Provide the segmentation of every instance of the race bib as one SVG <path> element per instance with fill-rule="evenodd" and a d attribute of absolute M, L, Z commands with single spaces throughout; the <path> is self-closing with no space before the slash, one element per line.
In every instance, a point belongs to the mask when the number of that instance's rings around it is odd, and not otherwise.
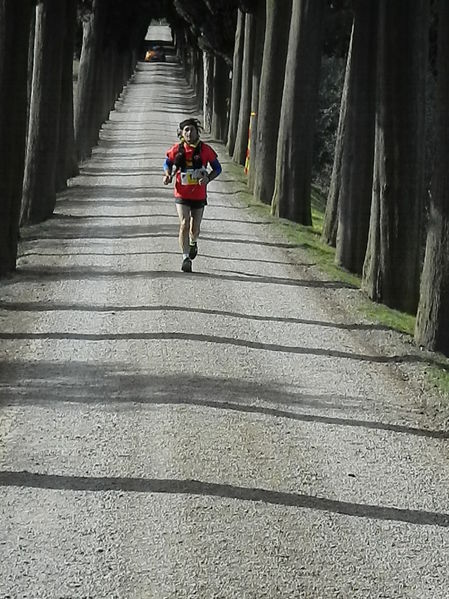
<path fill-rule="evenodd" d="M 182 185 L 198 185 L 200 179 L 208 172 L 204 167 L 200 169 L 188 169 L 184 172 L 180 172 L 181 182 Z"/>

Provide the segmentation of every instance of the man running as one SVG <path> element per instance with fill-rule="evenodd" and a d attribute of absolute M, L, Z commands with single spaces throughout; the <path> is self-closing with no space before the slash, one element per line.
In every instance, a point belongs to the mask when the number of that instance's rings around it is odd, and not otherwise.
<path fill-rule="evenodd" d="M 177 211 L 180 220 L 179 243 L 183 256 L 181 270 L 185 272 L 192 272 L 192 261 L 198 254 L 198 240 L 204 208 L 207 204 L 207 185 L 221 173 L 222 169 L 216 153 L 213 148 L 199 139 L 201 128 L 200 122 L 193 118 L 188 118 L 179 124 L 178 135 L 180 143 L 173 145 L 167 152 L 164 164 L 164 185 L 170 184 L 175 176 L 174 193 Z M 212 170 L 208 171 L 208 164 Z"/>

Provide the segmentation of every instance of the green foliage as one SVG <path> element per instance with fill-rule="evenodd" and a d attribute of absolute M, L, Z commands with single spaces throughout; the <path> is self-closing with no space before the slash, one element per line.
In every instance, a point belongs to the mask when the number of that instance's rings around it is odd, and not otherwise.
<path fill-rule="evenodd" d="M 320 82 L 313 162 L 313 181 L 321 190 L 323 194 L 327 195 L 330 183 L 334 155 L 345 69 L 353 18 L 352 2 L 348 0 L 328 0 L 325 14 L 323 40 L 323 51 L 320 75 Z"/>
<path fill-rule="evenodd" d="M 433 366 L 429 367 L 427 373 L 429 381 L 431 385 L 438 389 L 444 395 L 449 399 L 449 360 L 447 360 L 447 364 L 441 364 L 437 366 Z"/>
<path fill-rule="evenodd" d="M 313 179 L 316 186 L 320 188 L 323 194 L 327 195 L 331 177 L 339 117 L 341 98 L 343 87 L 346 59 L 335 56 L 324 56 L 322 59 L 316 130 L 314 144 L 313 171 Z"/>

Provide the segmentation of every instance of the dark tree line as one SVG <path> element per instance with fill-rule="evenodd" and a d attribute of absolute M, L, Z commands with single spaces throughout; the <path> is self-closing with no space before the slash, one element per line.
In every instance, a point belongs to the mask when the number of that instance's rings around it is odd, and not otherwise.
<path fill-rule="evenodd" d="M 141 0 L 137 2 L 97 0 L 0 0 L 0 113 L 1 273 L 11 272 L 15 265 L 19 213 L 23 223 L 38 222 L 52 213 L 56 195 L 97 141 L 98 133 L 138 60 L 138 49 L 152 16 L 165 16 L 171 26 L 177 56 L 185 68 L 187 81 L 194 88 L 207 130 L 225 143 L 234 162 L 244 165 L 250 146 L 248 186 L 258 200 L 271 205 L 272 213 L 306 225 L 311 225 L 312 162 L 322 53 L 332 49 L 347 56 L 333 166 L 323 230 L 323 242 L 336 246 L 336 262 L 343 268 L 362 276 L 362 288 L 374 301 L 417 314 L 415 341 L 429 348 L 449 353 L 449 262 L 447 176 L 448 7 L 444 0 L 273 0 Z M 436 79 L 438 92 L 434 113 L 437 133 L 430 166 L 425 160 L 425 125 L 426 81 L 430 72 Z M 71 65 L 75 41 L 82 48 L 77 99 L 71 97 Z M 75 39 L 76 23 L 82 25 L 82 42 Z M 428 172 L 434 172 L 430 187 L 425 179 Z M 14 70 L 6 56 L 15 55 Z M 352 32 L 345 26 L 350 18 Z"/>
<path fill-rule="evenodd" d="M 445 159 L 444 124 L 440 125 L 444 116 L 443 88 L 447 69 L 448 50 L 443 26 L 447 6 L 443 1 L 436 4 L 441 29 L 437 37 L 438 55 L 437 81 L 439 102 L 436 108 L 436 130 L 435 159 L 430 168 L 426 163 L 425 154 L 426 134 L 425 127 L 426 83 L 431 65 L 429 61 L 429 2 L 425 0 L 408 3 L 401 1 L 355 0 L 353 4 L 354 20 L 341 108 L 333 177 L 328 200 L 323 240 L 336 246 L 336 262 L 348 270 L 362 275 L 362 288 L 374 300 L 413 314 L 418 311 L 415 334 L 416 342 L 428 348 L 449 354 L 449 323 L 447 243 L 447 216 L 442 208 L 447 202 L 440 178 Z M 430 191 L 429 219 L 424 222 L 426 191 L 425 172 L 434 168 Z M 426 230 L 428 239 L 424 267 L 421 240 Z"/>
<path fill-rule="evenodd" d="M 449 163 L 449 67 L 449 4 L 441 0 L 439 6 L 438 60 L 437 77 L 436 129 L 437 133 L 435 165 L 432 182 L 424 264 L 421 280 L 421 289 L 415 336 L 416 341 L 424 346 L 443 351 L 447 356 L 449 352 L 449 187 L 448 183 Z"/>
<path fill-rule="evenodd" d="M 27 100 L 28 46 L 30 34 L 32 6 L 31 0 L 18 0 L 14 1 L 0 0 L 0 7 L 0 276 L 15 269 L 16 260 L 25 152 L 25 142 L 27 122 Z"/>
<path fill-rule="evenodd" d="M 340 53 L 347 42 L 347 31 L 340 27 L 346 20 L 338 17 L 339 11 L 351 16 L 352 31 L 347 49 L 347 62 L 332 173 L 323 231 L 323 242 L 336 246 L 336 262 L 344 269 L 361 275 L 363 289 L 371 299 L 413 314 L 418 312 L 415 341 L 429 348 L 449 353 L 449 273 L 446 174 L 447 139 L 445 76 L 448 68 L 447 32 L 444 27 L 448 9 L 444 0 L 343 0 L 336 2 L 316 0 L 256 0 L 238 3 L 232 56 L 228 55 L 232 76 L 226 132 L 216 136 L 226 142 L 228 152 L 235 162 L 244 165 L 251 117 L 249 187 L 258 200 L 271 205 L 272 213 L 306 225 L 311 225 L 312 162 L 321 54 L 332 45 Z M 425 149 L 426 80 L 430 70 L 436 72 L 438 89 L 435 158 L 433 165 L 426 164 Z M 426 173 L 434 169 L 429 206 L 426 204 Z M 201 20 L 190 14 L 192 32 Z M 209 0 L 208 7 L 234 4 Z M 421 242 L 427 230 L 427 242 L 425 253 Z M 431 26 L 439 21 L 439 34 Z M 428 39 L 435 40 L 429 53 Z"/>
<path fill-rule="evenodd" d="M 132 74 L 138 59 L 139 49 L 152 17 L 163 9 L 163 2 L 140 0 L 135 2 L 99 0 L 0 0 L 0 276 L 15 270 L 19 226 L 39 222 L 51 216 L 54 210 L 57 192 L 64 188 L 68 179 L 77 173 L 78 163 L 89 156 L 98 139 L 99 131 L 124 86 Z M 73 59 L 75 46 L 81 46 L 81 55 L 77 97 L 73 98 Z M 83 39 L 75 40 L 78 30 Z"/>

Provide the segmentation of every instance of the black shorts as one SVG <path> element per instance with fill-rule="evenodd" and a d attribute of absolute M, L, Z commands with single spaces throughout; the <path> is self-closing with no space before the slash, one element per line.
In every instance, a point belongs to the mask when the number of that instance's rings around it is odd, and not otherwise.
<path fill-rule="evenodd" d="M 191 210 L 200 209 L 204 208 L 207 204 L 207 199 L 203 200 L 198 200 L 184 199 L 177 197 L 175 199 L 175 203 L 183 205 L 189 206 Z"/>

